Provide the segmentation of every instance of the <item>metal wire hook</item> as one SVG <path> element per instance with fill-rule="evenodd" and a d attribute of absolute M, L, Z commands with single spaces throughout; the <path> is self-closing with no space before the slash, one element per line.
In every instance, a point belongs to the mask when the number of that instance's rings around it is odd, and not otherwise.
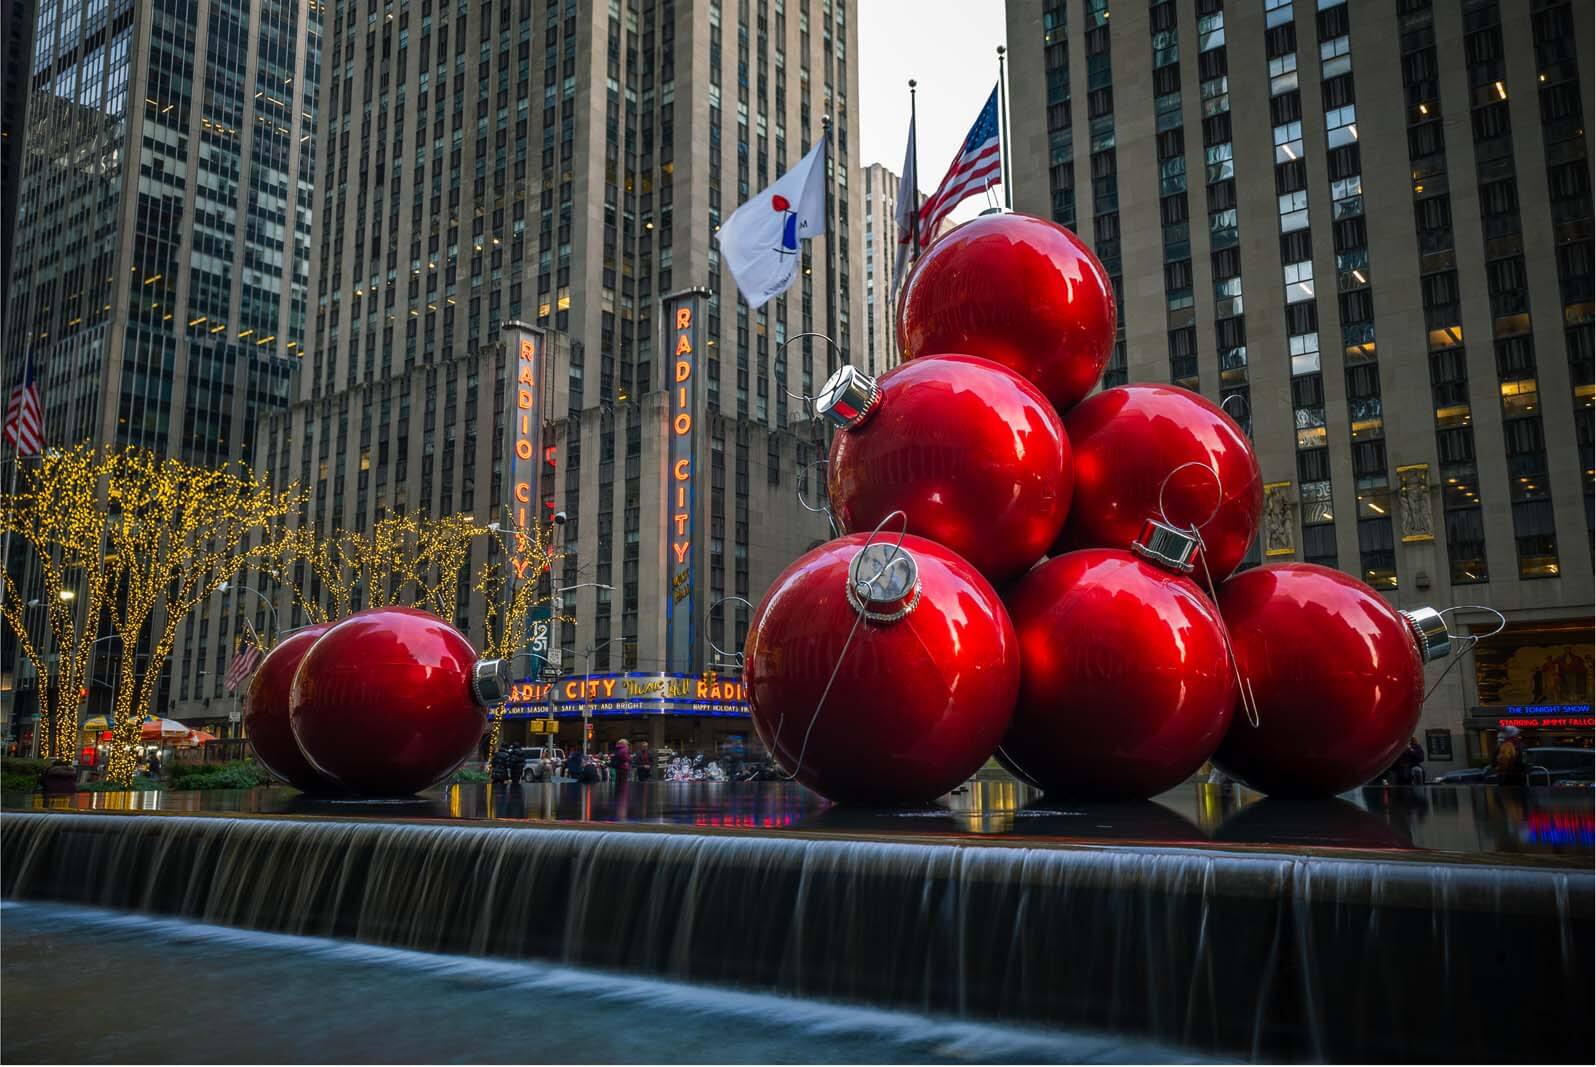
<path fill-rule="evenodd" d="M 1182 463 L 1171 470 L 1161 482 L 1158 497 L 1158 510 L 1163 521 L 1172 527 L 1189 529 L 1193 533 L 1213 520 L 1223 503 L 1224 495 L 1222 479 L 1214 466 L 1199 460 L 1193 460 Z M 1184 528 L 1169 517 L 1165 504 L 1165 493 L 1170 482 L 1177 473 L 1188 467 L 1195 467 L 1207 471 L 1214 478 L 1217 490 L 1215 505 L 1210 513 L 1200 522 Z"/>
<path fill-rule="evenodd" d="M 873 587 L 887 572 L 890 568 L 900 563 L 908 565 L 907 557 L 901 552 L 901 547 L 907 535 L 908 522 L 906 513 L 901 508 L 885 515 L 867 537 L 865 544 L 860 549 L 861 554 L 869 549 L 875 542 L 876 537 L 888 523 L 896 519 L 902 520 L 902 527 L 898 533 L 898 537 L 888 558 L 868 580 L 862 580 L 855 584 L 855 588 L 860 600 L 864 601 Z"/>
<path fill-rule="evenodd" d="M 800 482 L 795 491 L 801 507 L 812 514 L 823 514 L 827 517 L 833 538 L 841 536 L 842 532 L 834 514 L 828 504 L 818 507 L 809 504 L 804 495 L 804 491 Z M 808 468 L 827 468 L 830 462 L 825 459 L 820 459 L 809 463 Z"/>
<path fill-rule="evenodd" d="M 889 557 L 868 580 L 861 579 L 853 586 L 858 593 L 854 607 L 857 613 L 853 624 L 838 655 L 829 678 L 804 733 L 792 772 L 786 776 L 787 781 L 794 779 L 801 769 L 811 734 L 859 628 L 868 615 L 868 593 L 892 565 L 908 559 L 900 550 L 907 533 L 907 514 L 900 509 L 887 514 L 869 534 L 859 552 L 860 556 L 873 545 L 876 537 L 888 523 L 896 518 L 902 521 L 903 527 L 898 533 L 898 538 Z M 773 737 L 780 738 L 785 715 L 778 719 Z"/>
<path fill-rule="evenodd" d="M 729 601 L 739 601 L 753 610 L 754 606 L 746 597 L 733 595 L 722 597 L 711 604 L 706 614 L 706 634 L 713 632 L 711 624 L 714 612 Z M 740 671 L 744 665 L 744 653 L 740 650 L 733 652 L 728 652 L 717 645 L 714 640 L 706 636 L 706 642 L 717 656 L 734 661 Z"/>
<path fill-rule="evenodd" d="M 1488 612 L 1496 616 L 1499 622 L 1495 629 L 1485 634 L 1454 634 L 1449 625 L 1447 629 L 1448 636 L 1460 645 L 1445 668 L 1425 693 L 1421 705 L 1425 703 L 1456 666 L 1462 662 L 1463 656 L 1474 649 L 1482 641 L 1501 633 L 1507 625 L 1507 617 L 1492 606 L 1469 604 L 1467 605 L 1456 605 L 1440 610 L 1436 614 L 1444 620 L 1449 613 L 1467 610 L 1476 610 Z"/>
<path fill-rule="evenodd" d="M 817 331 L 805 331 L 788 337 L 778 345 L 778 352 L 785 352 L 786 347 L 798 340 L 805 338 L 818 338 L 829 344 L 842 357 L 844 354 L 839 344 L 828 335 Z M 794 393 L 784 388 L 781 390 L 791 399 L 799 400 L 805 407 L 806 414 L 812 419 L 816 417 L 813 407 L 816 397 L 801 393 Z"/>

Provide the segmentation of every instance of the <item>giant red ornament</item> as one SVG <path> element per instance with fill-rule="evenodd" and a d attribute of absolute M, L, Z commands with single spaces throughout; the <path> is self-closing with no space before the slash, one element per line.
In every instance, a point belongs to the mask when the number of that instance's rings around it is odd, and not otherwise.
<path fill-rule="evenodd" d="M 1254 699 L 1258 726 L 1239 715 L 1213 759 L 1225 772 L 1270 795 L 1327 796 L 1364 784 L 1389 767 L 1414 733 L 1422 705 L 1423 660 L 1448 654 L 1445 624 L 1431 608 L 1400 613 L 1368 586 L 1341 572 L 1312 564 L 1283 564 L 1254 568 L 1237 575 L 1219 587 L 1219 606 L 1228 627 L 1239 667 Z"/>
<path fill-rule="evenodd" d="M 1114 343 L 1116 317 L 1113 287 L 1100 261 L 1072 232 L 1050 221 L 1019 214 L 985 215 L 960 225 L 933 243 L 909 273 L 899 299 L 896 334 L 904 361 L 953 351 L 993 359 L 1029 379 L 1062 414 L 1088 394 L 1101 377 Z"/>
<path fill-rule="evenodd" d="M 846 365 L 825 384 L 816 408 L 843 429 L 834 435 L 828 467 L 829 499 L 846 531 L 870 531 L 896 510 L 906 513 L 908 532 L 935 540 L 963 557 L 997 584 L 1016 578 L 1041 557 L 1056 539 L 1068 512 L 1072 482 L 1069 442 L 1058 416 L 1036 387 L 1006 368 L 983 358 L 946 354 L 903 364 L 875 380 Z"/>
<path fill-rule="evenodd" d="M 1013 722 L 998 751 L 999 759 L 1020 777 L 1052 794 L 1101 799 L 1146 798 L 1174 787 L 1198 770 L 1224 737 L 1235 703 L 1235 679 L 1218 612 L 1192 580 L 1148 559 L 1118 549 L 1085 549 L 1054 558 L 1028 572 L 1006 596 L 1021 648 L 1022 682 Z M 1189 561 L 1191 548 L 1174 553 L 1179 562 Z"/>
<path fill-rule="evenodd" d="M 310 765 L 354 794 L 407 796 L 441 780 L 474 752 L 486 727 L 485 709 L 503 701 L 508 689 L 508 666 L 501 660 L 480 660 L 467 639 L 443 620 L 414 608 L 384 607 L 358 612 L 329 629 L 304 656 L 291 687 L 290 718 L 293 734 Z"/>
<path fill-rule="evenodd" d="M 1009 724 L 1020 673 L 1014 631 L 995 591 L 973 566 L 941 545 L 910 534 L 896 551 L 897 533 L 881 533 L 867 550 L 868 534 L 853 534 L 821 545 L 796 560 L 775 581 L 755 612 L 745 651 L 745 679 L 755 729 L 780 764 L 800 782 L 838 801 L 914 802 L 932 800 L 961 784 L 988 758 Z"/>
<path fill-rule="evenodd" d="M 1259 526 L 1263 500 L 1261 472 L 1251 443 L 1225 412 L 1202 396 L 1182 388 L 1138 383 L 1109 389 L 1086 399 L 1064 418 L 1073 453 L 1075 476 L 1074 498 L 1059 548 L 1109 547 L 1129 548 L 1150 518 L 1163 516 L 1178 527 L 1199 527 L 1214 582 L 1231 574 L 1243 559 Z"/>
<path fill-rule="evenodd" d="M 244 703 L 243 726 L 255 755 L 272 773 L 302 791 L 315 793 L 341 791 L 337 784 L 322 775 L 306 760 L 293 735 L 289 712 L 290 688 L 299 665 L 316 641 L 329 629 L 330 625 L 314 625 L 299 629 L 278 643 L 259 666 L 250 682 Z"/>

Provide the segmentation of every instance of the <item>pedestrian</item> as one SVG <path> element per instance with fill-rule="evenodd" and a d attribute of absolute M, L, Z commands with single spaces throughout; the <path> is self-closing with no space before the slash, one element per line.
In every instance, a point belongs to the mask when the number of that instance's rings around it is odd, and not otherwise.
<path fill-rule="evenodd" d="M 628 742 L 623 738 L 616 741 L 613 749 L 612 762 L 615 772 L 617 781 L 625 781 L 629 779 L 632 771 L 632 761 Z"/>
<path fill-rule="evenodd" d="M 1525 755 L 1519 728 L 1511 725 L 1504 728 L 1498 736 L 1498 744 L 1494 762 L 1494 767 L 1499 784 L 1505 786 L 1522 786 L 1526 785 L 1527 769 Z"/>
<path fill-rule="evenodd" d="M 636 762 L 637 766 L 636 776 L 638 781 L 646 781 L 652 777 L 653 763 L 653 758 L 649 748 L 649 744 L 646 740 L 641 742 Z"/>
<path fill-rule="evenodd" d="M 151 751 L 148 762 L 148 774 L 150 778 L 159 779 L 162 775 L 162 763 L 159 751 Z"/>

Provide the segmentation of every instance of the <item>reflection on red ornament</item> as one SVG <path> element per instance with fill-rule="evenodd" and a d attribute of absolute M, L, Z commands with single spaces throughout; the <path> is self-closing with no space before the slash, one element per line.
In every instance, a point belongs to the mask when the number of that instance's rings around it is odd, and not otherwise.
<path fill-rule="evenodd" d="M 909 532 L 931 539 L 963 556 L 994 583 L 1009 582 L 1041 558 L 1056 539 L 1069 509 L 1072 481 L 1069 443 L 1057 414 L 1033 385 L 1001 365 L 974 356 L 944 355 L 905 362 L 876 381 L 850 367 L 844 367 L 824 386 L 816 408 L 842 429 L 834 435 L 828 467 L 829 498 L 844 529 L 855 532 L 873 529 L 895 511 L 906 513 Z"/>
<path fill-rule="evenodd" d="M 1017 776 L 1041 786 L 1048 794 L 1105 799 L 1147 798 L 1175 786 L 1193 774 L 1213 753 L 1230 723 L 1236 697 L 1235 680 L 1218 612 L 1192 580 L 1120 549 L 1085 549 L 1051 559 L 1024 576 L 1006 596 L 1021 647 L 1022 683 L 1012 725 L 997 755 Z"/>
<path fill-rule="evenodd" d="M 1072 232 L 1050 221 L 1020 214 L 1005 213 L 979 217 L 953 229 L 930 246 L 907 276 L 899 300 L 897 336 L 904 361 L 952 351 L 985 357 L 1007 366 L 1034 383 L 1062 415 L 1083 398 L 1099 381 L 1112 349 L 1116 318 L 1112 284 L 1098 259 Z"/>
<path fill-rule="evenodd" d="M 339 792 L 337 784 L 320 774 L 306 759 L 293 735 L 289 714 L 290 688 L 299 665 L 316 641 L 329 629 L 330 625 L 311 625 L 298 630 L 279 642 L 260 665 L 250 682 L 244 701 L 243 722 L 246 734 L 257 758 L 273 774 L 299 789 L 308 792 Z"/>
<path fill-rule="evenodd" d="M 895 551 L 898 534 L 881 532 L 867 550 L 868 534 L 853 534 L 821 545 L 798 559 L 778 577 L 755 612 L 746 645 L 745 674 L 753 722 L 764 745 L 796 780 L 837 801 L 925 802 L 951 790 L 971 776 L 989 756 L 1008 726 L 1020 674 L 1014 631 L 994 590 L 973 566 L 941 545 L 910 534 Z"/>
<path fill-rule="evenodd" d="M 1105 390 L 1082 403 L 1064 419 L 1075 457 L 1075 496 L 1059 549 L 1102 547 L 1129 548 L 1148 519 L 1162 516 L 1178 527 L 1199 526 L 1213 580 L 1220 581 L 1239 566 L 1259 527 L 1263 500 L 1261 472 L 1251 443 L 1226 413 L 1200 395 L 1177 387 L 1139 384 Z"/>
<path fill-rule="evenodd" d="M 1423 670 L 1415 620 L 1391 607 L 1376 591 L 1342 572 L 1308 563 L 1258 567 L 1238 574 L 1219 587 L 1219 606 L 1228 627 L 1238 663 L 1256 701 L 1257 727 L 1238 715 L 1213 761 L 1228 774 L 1270 795 L 1329 796 L 1362 785 L 1387 769 L 1411 738 L 1421 713 Z M 1432 659 L 1445 654 L 1445 648 L 1425 643 Z"/>
<path fill-rule="evenodd" d="M 430 786 L 450 773 L 474 752 L 486 727 L 485 708 L 501 702 L 508 690 L 508 667 L 501 661 L 480 661 L 466 637 L 443 620 L 414 608 L 382 607 L 359 612 L 333 626 L 306 652 L 291 686 L 290 721 L 293 734 L 311 766 L 349 791 L 361 795 L 408 795 Z"/>

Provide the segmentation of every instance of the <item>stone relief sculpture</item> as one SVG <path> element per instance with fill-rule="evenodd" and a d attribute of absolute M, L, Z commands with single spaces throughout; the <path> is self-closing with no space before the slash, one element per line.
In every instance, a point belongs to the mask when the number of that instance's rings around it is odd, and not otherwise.
<path fill-rule="evenodd" d="M 1295 533 L 1294 510 L 1290 492 L 1292 482 L 1266 483 L 1262 530 L 1264 556 L 1269 557 L 1289 556 L 1295 554 Z"/>
<path fill-rule="evenodd" d="M 1399 480 L 1398 499 L 1401 540 L 1406 543 L 1430 541 L 1435 540 L 1434 517 L 1430 497 L 1429 464 L 1417 464 L 1396 468 Z"/>

